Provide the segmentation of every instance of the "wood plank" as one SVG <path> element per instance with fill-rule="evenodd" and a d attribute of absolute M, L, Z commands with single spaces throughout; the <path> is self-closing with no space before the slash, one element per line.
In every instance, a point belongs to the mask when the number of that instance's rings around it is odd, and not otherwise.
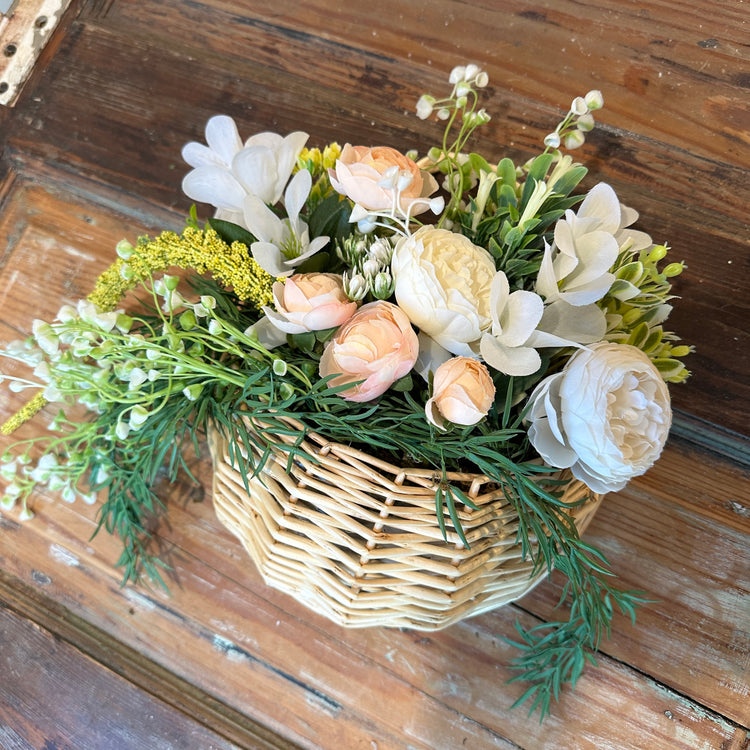
<path fill-rule="evenodd" d="M 178 191 L 185 170 L 178 153 L 184 141 L 201 137 L 204 120 L 223 110 L 238 117 L 243 132 L 309 128 L 314 144 L 334 139 L 426 147 L 437 137 L 436 126 L 408 114 L 421 91 L 439 87 L 448 69 L 426 63 L 424 50 L 406 66 L 403 50 L 393 49 L 394 31 L 371 38 L 346 18 L 338 31 L 320 29 L 323 7 L 295 11 L 283 5 L 268 19 L 252 8 L 170 2 L 154 7 L 125 3 L 86 7 L 61 47 L 62 59 L 75 59 L 76 65 L 56 67 L 40 83 L 40 96 L 27 102 L 25 119 L 10 123 L 8 156 L 20 171 L 34 171 L 42 161 L 76 173 L 186 214 L 190 203 Z M 697 418 L 694 424 L 747 436 L 750 393 L 750 332 L 744 322 L 750 313 L 747 223 L 745 211 L 750 196 L 746 171 L 726 144 L 730 139 L 705 138 L 704 152 L 694 147 L 706 128 L 732 128 L 729 117 L 698 118 L 693 131 L 675 115 L 688 95 L 694 107 L 709 101 L 714 90 L 726 100 L 736 98 L 747 60 L 741 55 L 726 62 L 727 72 L 720 74 L 717 61 L 732 44 L 732 30 L 706 25 L 706 32 L 722 40 L 718 49 L 697 48 L 700 65 L 687 65 L 689 26 L 678 26 L 682 35 L 673 45 L 659 45 L 659 54 L 676 56 L 669 72 L 680 72 L 680 79 L 654 94 L 661 98 L 663 115 L 646 123 L 623 116 L 630 111 L 641 117 L 654 111 L 650 93 L 642 102 L 617 80 L 610 81 L 613 102 L 600 115 L 605 126 L 592 135 L 580 157 L 592 167 L 587 186 L 603 179 L 611 182 L 623 200 L 641 211 L 640 227 L 674 246 L 674 257 L 687 261 L 688 271 L 674 283 L 680 299 L 669 324 L 698 349 L 687 361 L 695 376 L 688 385 L 673 390 L 675 409 Z M 509 74 L 504 64 L 490 59 L 489 70 L 498 86 L 489 90 L 488 108 L 496 115 L 478 146 L 491 155 L 526 159 L 555 121 L 570 92 L 553 92 L 563 77 L 520 76 L 523 56 L 514 58 L 513 91 L 500 87 Z M 514 21 L 521 25 L 502 34 L 544 28 L 554 35 L 569 28 L 524 15 L 519 5 Z M 610 36 L 624 13 L 605 6 L 599 11 Z M 582 58 L 570 70 L 572 85 L 605 85 L 608 81 L 585 81 Z M 176 41 L 167 48 L 155 43 L 161 27 L 172 29 Z M 460 32 L 478 31 L 476 8 Z M 675 18 L 664 5 L 659 9 L 664 27 Z M 91 106 L 82 109 L 76 93 L 86 90 Z M 613 70 L 618 57 L 603 57 L 604 71 Z M 639 20 L 640 45 L 651 19 Z M 248 34 L 253 36 L 255 54 L 247 58 Z M 699 76 L 699 67 L 716 72 L 716 77 Z M 723 7 L 719 19 L 733 17 L 731 8 Z M 182 114 L 186 101 L 190 101 L 190 120 Z M 370 13 L 355 3 L 351 13 Z M 675 132 L 651 132 L 675 125 Z M 411 9 L 401 12 L 412 23 Z M 455 6 L 443 0 L 443 11 Z"/>
<path fill-rule="evenodd" d="M 208 503 L 191 502 L 203 493 L 187 482 L 161 488 L 171 499 L 173 511 L 159 538 L 176 569 L 172 597 L 145 589 L 119 589 L 119 572 L 112 567 L 119 553 L 117 541 L 104 535 L 89 543 L 96 509 L 78 505 L 37 503 L 37 518 L 27 525 L 4 521 L 0 568 L 72 611 L 115 642 L 121 642 L 224 704 L 302 746 L 342 747 L 377 742 L 379 747 L 439 747 L 439 740 L 479 747 L 528 747 L 529 742 L 553 741 L 560 747 L 575 746 L 576 736 L 591 736 L 594 743 L 612 739 L 606 716 L 618 716 L 616 741 L 623 747 L 736 743 L 742 735 L 740 697 L 750 681 L 741 670 L 728 685 L 718 685 L 731 663 L 743 657 L 741 633 L 748 628 L 745 611 L 726 607 L 710 609 L 703 600 L 679 601 L 676 587 L 634 632 L 619 618 L 598 669 L 589 671 L 576 692 L 568 695 L 542 728 L 522 711 L 507 712 L 522 687 L 504 685 L 512 652 L 501 637 L 513 637 L 513 622 L 518 614 L 527 625 L 538 620 L 517 608 L 507 608 L 429 637 L 411 631 L 348 631 L 339 629 L 285 596 L 264 586 L 237 542 L 218 523 Z M 47 280 L 53 310 L 62 294 L 74 295 L 90 281 L 88 253 L 100 259 L 121 235 L 121 223 L 108 205 L 77 204 L 68 196 L 18 179 L 7 202 L 20 230 L 1 270 L 0 285 L 24 311 L 27 305 L 17 290 L 34 286 L 40 257 L 55 251 L 57 259 Z M 659 510 L 659 492 L 682 498 L 679 480 L 695 457 L 672 461 L 665 455 L 666 478 L 654 479 L 655 485 L 607 504 L 598 523 L 603 548 L 621 549 L 627 577 L 658 592 L 661 582 L 676 580 L 671 568 L 686 565 L 682 557 L 660 556 L 653 540 L 667 538 L 686 525 L 702 555 L 715 543 L 705 524 L 712 523 L 725 559 L 748 534 L 733 507 L 709 492 L 709 478 L 679 515 Z M 693 566 L 684 578 L 688 591 L 703 591 L 710 581 L 725 598 L 730 575 L 709 579 Z M 697 670 L 675 655 L 694 652 L 706 632 L 717 634 L 699 656 Z M 724 486 L 748 487 L 741 475 L 726 467 L 713 478 Z M 194 467 L 205 488 L 210 484 L 210 466 L 204 459 Z M 17 395 L 0 409 L 7 413 L 21 403 Z M 655 520 L 650 532 L 636 521 L 645 516 Z M 38 432 L 40 421 L 26 426 L 20 436 Z M 722 643 L 722 635 L 737 630 L 738 636 Z M 676 547 L 689 560 L 690 548 Z M 60 247 L 54 250 L 51 237 L 59 237 Z M 713 705 L 735 718 L 725 719 Z M 734 500 L 744 508 L 744 495 Z"/>
<path fill-rule="evenodd" d="M 37 626 L 0 605 L 0 745 L 7 748 L 57 748 L 61 750 L 93 750 L 100 748 L 143 750 L 180 747 L 186 750 L 228 750 L 238 747 L 189 717 L 170 708 L 155 696 L 139 690 L 122 678 Z"/>
<path fill-rule="evenodd" d="M 169 599 L 163 593 L 118 588 L 99 554 L 112 540 L 95 540 L 95 556 L 77 543 L 81 529 L 76 507 L 57 505 L 44 509 L 35 528 L 26 523 L 8 533 L 2 566 L 150 658 L 171 666 L 181 676 L 281 732 L 289 732 L 306 747 L 365 747 L 373 741 L 381 748 L 495 747 L 534 747 L 546 742 L 555 747 L 602 747 L 606 741 L 619 748 L 660 747 L 741 747 L 747 737 L 746 730 L 615 660 L 601 656 L 599 668 L 587 670 L 575 693 L 567 693 L 543 726 L 520 711 L 507 711 L 521 687 L 504 685 L 511 651 L 501 638 L 513 635 L 514 608 L 505 608 L 428 637 L 415 631 L 375 629 L 343 631 L 276 592 L 268 592 L 252 571 L 238 580 L 200 561 L 203 550 L 181 550 L 174 558 L 179 585 Z M 220 529 L 212 543 L 209 532 L 216 521 L 201 513 L 199 537 L 215 548 L 227 546 Z M 520 612 L 526 626 L 535 621 Z M 199 503 L 193 510 L 211 511 Z"/>

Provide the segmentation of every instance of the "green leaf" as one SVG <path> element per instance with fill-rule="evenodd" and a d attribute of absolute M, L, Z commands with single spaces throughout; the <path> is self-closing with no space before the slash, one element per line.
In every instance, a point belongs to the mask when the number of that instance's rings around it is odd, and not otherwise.
<path fill-rule="evenodd" d="M 352 207 L 349 201 L 341 197 L 337 192 L 321 201 L 308 218 L 308 226 L 311 237 L 330 236 L 332 243 L 343 240 L 351 231 L 352 227 L 349 221 Z"/>
<path fill-rule="evenodd" d="M 218 233 L 223 241 L 230 245 L 234 242 L 239 242 L 244 244 L 249 248 L 256 239 L 248 230 L 234 223 L 219 219 L 211 218 L 205 222 Z"/>
<path fill-rule="evenodd" d="M 513 190 L 516 184 L 516 167 L 512 160 L 506 157 L 500 161 L 497 167 L 497 173 L 503 186 L 509 187 Z"/>
<path fill-rule="evenodd" d="M 586 167 L 579 166 L 572 168 L 556 181 L 552 187 L 555 194 L 565 196 L 570 194 L 586 175 L 588 171 Z M 575 198 L 575 202 L 582 201 L 582 196 Z"/>

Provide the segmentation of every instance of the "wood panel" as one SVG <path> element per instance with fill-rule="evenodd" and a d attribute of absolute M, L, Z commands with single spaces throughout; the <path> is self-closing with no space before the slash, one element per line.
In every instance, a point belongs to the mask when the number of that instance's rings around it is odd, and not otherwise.
<path fill-rule="evenodd" d="M 709 23 L 666 2 L 645 10 L 635 5 L 551 3 L 532 12 L 524 3 L 503 3 L 502 10 L 444 0 L 434 4 L 387 5 L 376 12 L 359 2 L 336 8 L 337 24 L 329 23 L 330 3 L 282 3 L 270 14 L 265 3 L 122 3 L 85 3 L 61 46 L 60 56 L 71 63 L 52 67 L 24 106 L 24 116 L 9 124 L 7 155 L 20 171 L 33 170 L 40 161 L 79 174 L 185 214 L 190 206 L 178 189 L 185 170 L 178 153 L 185 141 L 202 138 L 204 120 L 219 111 L 235 115 L 243 131 L 307 129 L 315 145 L 334 140 L 426 148 L 438 138 L 437 126 L 411 115 L 416 98 L 425 90 L 439 91 L 452 64 L 469 56 L 488 66 L 492 82 L 486 103 L 494 118 L 477 144 L 487 155 L 525 160 L 539 145 L 572 97 L 594 86 L 604 89 L 606 102 L 600 125 L 579 154 L 591 171 L 586 184 L 609 180 L 624 202 L 639 208 L 642 228 L 674 248 L 674 258 L 687 261 L 688 269 L 674 284 L 680 300 L 669 324 L 697 349 L 687 362 L 696 377 L 673 393 L 675 408 L 691 417 L 696 440 L 709 426 L 747 437 L 750 399 L 749 264 L 747 150 L 750 128 L 746 89 L 750 76 L 750 57 L 739 33 L 741 14 L 734 3 L 717 3 L 716 15 Z M 590 20 L 592 32 L 581 36 L 577 12 Z M 544 43 L 545 55 L 534 54 L 532 45 Z M 465 39 L 478 39 L 477 49 L 466 49 Z M 396 42 L 409 29 L 407 48 Z M 623 22 L 632 32 L 622 37 Z"/>
<path fill-rule="evenodd" d="M 501 639 L 512 636 L 515 617 L 528 624 L 549 616 L 555 585 L 544 584 L 519 604 L 429 636 L 404 630 L 346 631 L 330 624 L 287 597 L 263 585 L 239 544 L 217 522 L 202 488 L 210 485 L 210 465 L 204 460 L 194 464 L 200 487 L 185 482 L 160 488 L 171 503 L 170 521 L 159 533 L 161 549 L 175 569 L 171 596 L 146 589 L 118 589 L 117 540 L 102 536 L 89 543 L 97 509 L 38 500 L 32 523 L 4 520 L 0 568 L 44 597 L 51 598 L 97 629 L 98 654 L 113 671 L 123 670 L 119 656 L 109 663 L 107 641 L 120 642 L 236 714 L 264 724 L 288 740 L 309 747 L 405 746 L 432 748 L 466 739 L 468 747 L 576 746 L 577 738 L 591 736 L 591 748 L 607 738 L 622 747 L 738 743 L 748 722 L 746 697 L 750 681 L 748 583 L 742 552 L 747 537 L 748 481 L 738 467 L 674 446 L 651 473 L 605 503 L 589 530 L 623 577 L 623 584 L 645 587 L 658 602 L 643 610 L 636 630 L 620 617 L 600 661 L 542 727 L 522 711 L 507 712 L 521 686 L 505 686 L 512 651 Z M 73 300 L 94 281 L 94 267 L 105 260 L 125 224 L 137 234 L 147 229 L 126 213 L 114 214 L 106 201 L 98 206 L 82 183 L 79 197 L 17 178 L 8 194 L 2 227 L 10 242 L 0 276 L 6 323 L 0 331 L 5 341 L 26 326 L 24 296 L 38 300 L 35 313 L 45 318 L 54 314 L 60 300 Z M 698 480 L 687 468 L 710 460 L 713 474 Z M 715 484 L 737 489 L 732 497 L 720 497 L 710 491 Z M 23 403 L 17 395 L 1 408 L 7 414 Z M 156 692 L 146 672 L 136 681 L 151 692 Z M 616 729 L 600 723 L 603 715 L 617 716 Z M 39 423 L 25 426 L 19 437 L 39 432 Z M 661 539 L 680 539 L 665 548 Z"/>
<path fill-rule="evenodd" d="M 0 605 L 0 747 L 27 750 L 42 746 L 59 750 L 79 750 L 83 748 L 107 748 L 113 750 L 151 750 L 181 747 L 185 750 L 231 750 L 238 747 L 184 714 L 175 717 L 175 710 L 166 706 L 157 698 L 143 691 L 29 621 Z"/>
<path fill-rule="evenodd" d="M 429 636 L 409 630 L 343 630 L 264 584 L 236 540 L 218 523 L 209 504 L 210 465 L 204 458 L 193 463 L 200 485 L 184 481 L 158 488 L 171 503 L 169 522 L 158 529 L 157 543 L 172 566 L 171 593 L 119 586 L 118 542 L 105 536 L 91 540 L 97 508 L 37 498 L 35 520 L 21 524 L 13 513 L 0 519 L 0 629 L 14 644 L 0 656 L 0 668 L 15 671 L 3 694 L 11 708 L 0 709 L 0 745 L 98 749 L 117 714 L 108 709 L 87 734 L 62 710 L 93 682 L 136 715 L 155 714 L 161 738 L 172 746 L 350 748 L 367 750 L 483 748 L 748 748 L 750 720 L 750 482 L 746 468 L 750 355 L 747 203 L 750 196 L 747 12 L 741 3 L 658 0 L 649 4 L 603 0 L 382 2 L 218 0 L 81 0 L 73 3 L 14 110 L 0 110 L 0 342 L 28 333 L 33 317 L 51 318 L 62 303 L 84 296 L 120 238 L 180 226 L 190 203 L 180 193 L 182 143 L 201 138 L 206 117 L 222 111 L 234 115 L 243 131 L 307 129 L 314 145 L 334 140 L 425 148 L 436 139 L 437 127 L 410 114 L 422 91 L 438 91 L 452 65 L 470 58 L 486 65 L 491 77 L 487 106 L 494 118 L 477 145 L 490 156 L 529 157 L 572 97 L 594 87 L 604 90 L 606 107 L 580 156 L 591 168 L 587 186 L 606 179 L 641 215 L 641 225 L 688 262 L 672 324 L 699 349 L 688 361 L 695 378 L 673 392 L 679 414 L 675 435 L 657 467 L 605 501 L 586 534 L 609 557 L 623 584 L 644 589 L 654 601 L 641 610 L 636 627 L 618 615 L 596 666 L 584 674 L 575 693 L 567 691 L 544 725 L 509 707 L 524 688 L 507 684 L 516 617 L 527 626 L 553 618 L 560 581 L 547 581 L 518 603 Z M 55 689 L 64 697 L 58 713 L 34 727 L 30 715 Z M 22 405 L 22 396 L 2 392 L 0 419 Z M 49 413 L 22 429 L 17 437 L 37 435 Z M 80 676 L 80 692 L 59 681 L 67 671 Z M 23 676 L 21 659 L 42 653 Z M 156 726 L 143 722 L 140 738 Z"/>

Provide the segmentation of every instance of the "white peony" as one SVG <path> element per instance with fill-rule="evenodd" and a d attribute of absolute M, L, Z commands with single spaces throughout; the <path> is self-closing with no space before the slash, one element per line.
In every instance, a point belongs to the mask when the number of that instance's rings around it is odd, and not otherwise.
<path fill-rule="evenodd" d="M 557 468 L 570 468 L 574 476 L 595 492 L 602 493 L 621 490 L 631 478 L 645 473 L 659 457 L 671 426 L 671 410 L 668 389 L 657 369 L 642 351 L 632 346 L 600 342 L 575 353 L 560 373 L 545 378 L 535 389 L 530 398 L 527 419 L 530 423 L 528 434 L 531 443 L 546 463 Z"/>
<path fill-rule="evenodd" d="M 414 325 L 451 353 L 466 356 L 476 356 L 470 345 L 476 343 L 491 324 L 490 307 L 490 287 L 496 272 L 493 258 L 486 250 L 475 245 L 463 235 L 430 226 L 423 226 L 416 232 L 399 240 L 394 250 L 391 266 L 397 303 Z"/>

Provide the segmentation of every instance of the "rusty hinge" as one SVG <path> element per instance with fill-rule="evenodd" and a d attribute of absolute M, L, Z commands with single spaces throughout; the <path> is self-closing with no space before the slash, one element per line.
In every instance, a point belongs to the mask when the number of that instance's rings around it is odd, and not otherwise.
<path fill-rule="evenodd" d="M 0 105 L 12 106 L 35 63 L 63 13 L 71 0 L 0 0 Z"/>

